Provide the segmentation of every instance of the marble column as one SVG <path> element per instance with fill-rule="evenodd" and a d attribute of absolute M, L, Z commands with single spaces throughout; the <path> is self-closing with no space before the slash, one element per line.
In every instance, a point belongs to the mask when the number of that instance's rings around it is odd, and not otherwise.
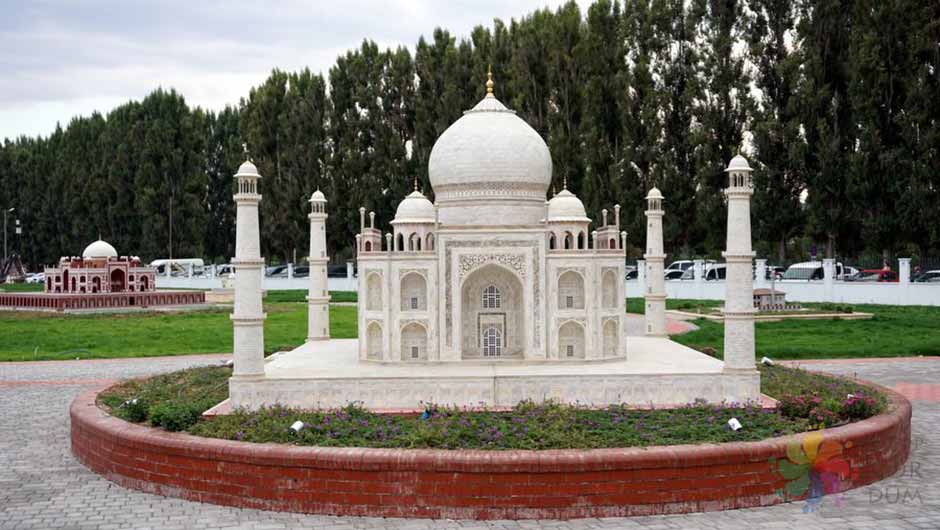
<path fill-rule="evenodd" d="M 236 250 L 232 264 L 235 270 L 234 310 L 231 316 L 234 338 L 234 365 L 233 378 L 255 378 L 264 376 L 264 337 L 263 324 L 265 317 L 262 304 L 262 284 L 264 261 L 260 254 L 259 215 L 259 204 L 262 197 L 258 192 L 258 181 L 261 177 L 253 163 L 247 161 L 240 166 L 235 178 L 239 187 L 233 199 L 236 205 Z"/>
<path fill-rule="evenodd" d="M 655 186 L 648 194 L 647 199 L 648 207 L 645 213 L 647 219 L 646 252 L 644 256 L 646 263 L 646 288 L 644 293 L 645 301 L 645 332 L 646 336 L 667 337 L 665 310 L 666 296 L 664 278 L 664 265 L 665 257 L 663 245 L 663 220 L 664 212 L 662 208 L 663 195 Z"/>
<path fill-rule="evenodd" d="M 308 330 L 307 341 L 328 340 L 330 336 L 329 329 L 329 297 L 327 267 L 329 259 L 326 252 L 326 239 L 325 226 L 327 217 L 326 208 L 327 201 L 323 193 L 317 190 L 312 195 L 309 201 L 311 205 L 311 212 L 308 216 L 310 223 L 310 250 L 308 258 L 309 267 L 308 316 Z"/>
<path fill-rule="evenodd" d="M 728 204 L 726 251 L 722 253 L 726 263 L 726 286 L 724 321 L 724 368 L 725 372 L 744 371 L 752 371 L 756 370 L 754 328 L 753 287 L 753 259 L 755 254 L 752 250 L 750 218 L 750 199 L 753 193 L 751 170 L 747 161 L 743 156 L 737 155 L 731 161 L 726 171 L 729 177 L 729 185 L 725 192 Z"/>

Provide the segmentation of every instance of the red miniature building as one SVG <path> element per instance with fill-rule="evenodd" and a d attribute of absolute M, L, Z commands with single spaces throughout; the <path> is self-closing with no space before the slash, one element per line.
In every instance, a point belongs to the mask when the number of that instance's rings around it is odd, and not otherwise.
<path fill-rule="evenodd" d="M 119 256 L 114 247 L 101 239 L 87 246 L 80 257 L 61 257 L 58 267 L 45 268 L 44 293 L 0 293 L 0 308 L 37 311 L 76 311 L 173 305 L 196 305 L 205 303 L 205 291 L 157 291 L 155 283 L 155 269 L 144 265 L 137 257 Z"/>
<path fill-rule="evenodd" d="M 138 257 L 119 256 L 113 246 L 101 239 L 87 246 L 83 252 L 82 257 L 61 257 L 58 268 L 45 268 L 45 293 L 97 293 L 148 292 L 155 291 L 155 270 L 142 264 Z"/>

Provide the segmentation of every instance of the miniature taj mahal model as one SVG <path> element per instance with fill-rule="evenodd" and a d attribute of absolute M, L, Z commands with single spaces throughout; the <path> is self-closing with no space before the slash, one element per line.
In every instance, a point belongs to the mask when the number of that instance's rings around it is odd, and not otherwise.
<path fill-rule="evenodd" d="M 662 237 L 663 195 L 654 188 L 648 196 L 646 259 L 649 283 L 643 336 L 628 336 L 624 307 L 627 234 L 619 229 L 620 207 L 615 204 L 611 222 L 605 209 L 594 229 L 582 202 L 566 188 L 546 200 L 553 173 L 549 149 L 538 133 L 494 96 L 491 77 L 484 98 L 440 135 L 430 154 L 428 171 L 435 198 L 433 203 L 417 188 L 400 202 L 388 233 L 376 227 L 375 213 L 360 209 L 360 231 L 355 240 L 358 263 L 358 339 L 330 339 L 326 243 L 328 201 L 318 189 L 310 199 L 310 269 L 308 341 L 297 349 L 264 359 L 261 286 L 263 265 L 258 235 L 259 172 L 249 160 L 234 175 L 238 181 L 234 313 L 234 370 L 229 387 L 232 406 L 252 408 L 276 404 L 308 408 L 336 407 L 356 402 L 375 410 L 415 410 L 428 403 L 504 407 L 526 400 L 594 404 L 678 405 L 701 399 L 713 402 L 759 399 L 759 377 L 754 361 L 749 211 L 750 169 L 741 156 L 730 164 L 727 331 L 724 362 L 669 340 L 666 335 Z"/>

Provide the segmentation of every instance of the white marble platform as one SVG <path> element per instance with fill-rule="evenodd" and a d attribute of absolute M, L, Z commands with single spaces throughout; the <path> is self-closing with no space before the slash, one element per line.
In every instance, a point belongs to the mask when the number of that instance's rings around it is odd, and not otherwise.
<path fill-rule="evenodd" d="M 264 378 L 230 381 L 231 405 L 249 408 L 277 404 L 306 408 L 331 408 L 358 401 L 373 409 L 418 409 L 428 402 L 466 406 L 509 407 L 524 399 L 539 401 L 548 399 L 594 405 L 624 403 L 635 405 L 675 406 L 702 399 L 712 402 L 729 401 L 740 402 L 759 399 L 759 377 L 757 373 L 724 373 L 722 362 L 665 338 L 627 337 L 627 359 L 598 362 L 557 361 L 536 363 L 517 361 L 486 361 L 412 364 L 359 362 L 357 339 L 309 342 L 290 352 L 279 354 L 266 363 Z"/>

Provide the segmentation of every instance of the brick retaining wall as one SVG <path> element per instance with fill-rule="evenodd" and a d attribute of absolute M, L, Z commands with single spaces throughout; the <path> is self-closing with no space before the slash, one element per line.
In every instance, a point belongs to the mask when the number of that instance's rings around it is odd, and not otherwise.
<path fill-rule="evenodd" d="M 619 449 L 531 451 L 425 450 L 302 447 L 208 439 L 136 425 L 108 415 L 95 404 L 97 390 L 80 394 L 70 406 L 72 453 L 90 469 L 123 486 L 157 494 L 238 507 L 337 515 L 473 519 L 582 518 L 696 512 L 776 504 L 785 501 L 777 492 L 786 486 L 775 459 L 786 459 L 787 443 L 800 443 L 802 435 L 752 442 Z M 890 399 L 889 411 L 868 420 L 824 431 L 826 443 L 836 442 L 845 448 L 840 456 L 849 463 L 852 476 L 842 482 L 842 490 L 859 487 L 892 475 L 904 465 L 910 451 L 911 405 L 903 396 L 884 388 Z"/>

